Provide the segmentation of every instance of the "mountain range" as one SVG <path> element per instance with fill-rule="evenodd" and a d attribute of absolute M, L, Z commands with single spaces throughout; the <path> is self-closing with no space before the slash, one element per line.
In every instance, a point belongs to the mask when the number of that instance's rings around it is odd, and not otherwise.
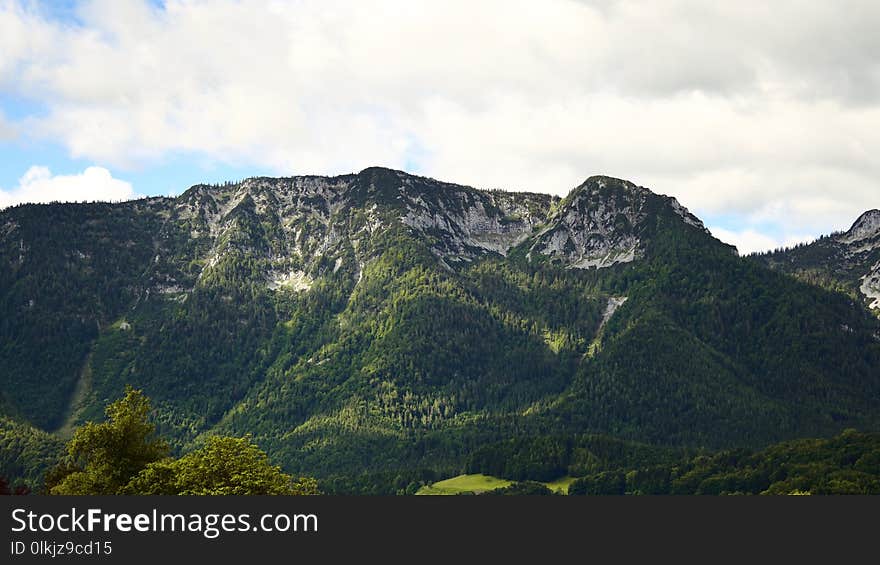
<path fill-rule="evenodd" d="M 880 309 L 880 210 L 875 209 L 866 212 L 858 218 L 849 230 L 822 237 L 811 243 L 759 255 L 760 259 L 772 268 L 785 272 L 805 281 L 848 294 L 855 299 L 864 300 L 868 307 L 875 310 Z"/>
<path fill-rule="evenodd" d="M 486 453 L 521 463 L 521 475 L 546 475 L 548 464 L 561 473 L 594 467 L 603 455 L 625 445 L 662 459 L 669 451 L 753 447 L 798 437 L 831 436 L 849 428 L 878 430 L 880 412 L 880 211 L 867 212 L 850 229 L 789 250 L 746 257 L 716 238 L 677 200 L 610 176 L 592 176 L 563 198 L 543 194 L 481 190 L 382 168 L 369 168 L 355 174 L 332 177 L 253 178 L 220 185 L 196 185 L 180 195 L 114 203 L 23 205 L 0 211 L 0 403 L 7 464 L 20 474 L 40 467 L 41 457 L 76 425 L 101 418 L 103 407 L 132 384 L 152 398 L 159 427 L 177 450 L 187 450 L 212 434 L 248 434 L 289 472 L 309 473 L 328 480 L 383 474 L 402 481 L 416 473 L 454 474 L 488 459 Z"/>

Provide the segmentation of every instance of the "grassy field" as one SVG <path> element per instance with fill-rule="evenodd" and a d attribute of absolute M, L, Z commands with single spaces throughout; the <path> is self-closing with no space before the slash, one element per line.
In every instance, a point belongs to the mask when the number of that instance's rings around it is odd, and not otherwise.
<path fill-rule="evenodd" d="M 454 477 L 422 487 L 416 494 L 421 495 L 454 495 L 466 492 L 480 493 L 512 485 L 512 481 L 481 474 L 469 474 Z M 571 477 L 565 477 L 544 484 L 549 488 L 557 492 L 567 493 L 568 487 L 575 479 Z"/>
<path fill-rule="evenodd" d="M 563 494 L 567 494 L 570 484 L 577 479 L 574 477 L 567 477 L 567 476 L 555 480 L 551 482 L 544 483 L 547 487 L 556 492 Z"/>
<path fill-rule="evenodd" d="M 473 492 L 478 493 L 505 487 L 510 485 L 513 482 L 495 477 L 479 474 L 472 474 L 468 475 L 461 475 L 422 487 L 416 494 L 421 495 L 453 495 L 465 492 Z"/>

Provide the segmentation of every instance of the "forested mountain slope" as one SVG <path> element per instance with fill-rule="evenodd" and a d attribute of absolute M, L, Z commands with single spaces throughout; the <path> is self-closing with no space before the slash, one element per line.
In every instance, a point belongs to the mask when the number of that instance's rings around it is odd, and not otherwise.
<path fill-rule="evenodd" d="M 341 177 L 255 178 L 219 186 L 196 185 L 180 196 L 113 204 L 24 205 L 0 211 L 0 384 L 4 414 L 47 431 L 94 418 L 131 383 L 152 397 L 162 433 L 182 448 L 214 433 L 250 434 L 285 470 L 326 476 L 364 473 L 461 470 L 474 451 L 518 437 L 537 438 L 593 433 L 667 446 L 758 446 L 787 438 L 834 434 L 847 427 L 875 430 L 880 419 L 880 322 L 857 300 L 780 275 L 713 238 L 697 219 L 673 199 L 611 177 L 591 177 L 563 199 L 541 194 L 483 191 L 376 167 Z"/>
<path fill-rule="evenodd" d="M 774 252 L 756 255 L 755 258 L 771 267 L 817 285 L 844 292 L 862 301 L 880 315 L 880 209 L 866 212 L 859 217 L 848 231 L 824 236 L 813 242 Z"/>

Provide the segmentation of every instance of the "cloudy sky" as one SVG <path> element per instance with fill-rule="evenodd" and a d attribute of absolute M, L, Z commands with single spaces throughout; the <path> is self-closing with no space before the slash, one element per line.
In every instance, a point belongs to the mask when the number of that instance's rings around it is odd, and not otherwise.
<path fill-rule="evenodd" d="M 677 198 L 705 221 L 717 236 L 748 251 L 792 243 L 848 227 L 863 210 L 880 207 L 880 6 L 876 0 L 739 2 L 572 0 L 239 1 L 143 0 L 48 1 L 0 0 L 0 207 L 26 201 L 130 198 L 138 195 L 177 194 L 196 182 L 233 180 L 255 175 L 336 174 L 381 165 L 480 187 L 564 193 L 594 173 L 622 177 Z"/>

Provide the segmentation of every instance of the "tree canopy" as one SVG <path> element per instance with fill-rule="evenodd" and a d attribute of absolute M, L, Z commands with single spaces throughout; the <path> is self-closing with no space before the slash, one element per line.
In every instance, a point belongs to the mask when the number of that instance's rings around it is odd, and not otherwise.
<path fill-rule="evenodd" d="M 248 438 L 220 437 L 209 437 L 205 446 L 178 459 L 166 459 L 150 464 L 123 489 L 126 494 L 162 495 L 276 495 L 317 494 L 317 481 L 306 477 L 295 481 L 278 467 L 270 463 L 266 454 Z"/>
<path fill-rule="evenodd" d="M 82 495 L 87 494 L 108 495 L 119 494 L 129 481 L 149 464 L 162 459 L 168 452 L 168 443 L 156 435 L 155 425 L 149 421 L 150 401 L 142 392 L 129 387 L 122 398 L 110 404 L 106 409 L 107 421 L 100 423 L 89 422 L 77 430 L 67 447 L 67 460 L 53 478 L 58 484 L 47 485 L 52 494 Z"/>
<path fill-rule="evenodd" d="M 53 495 L 106 495 L 111 494 L 150 495 L 291 495 L 318 494 L 317 481 L 305 477 L 295 480 L 269 461 L 268 456 L 248 437 L 209 437 L 204 446 L 177 459 L 168 456 L 169 450 L 167 442 L 156 434 L 156 427 L 150 420 L 150 400 L 140 391 L 129 387 L 122 398 L 110 404 L 106 409 L 107 421 L 99 423 L 89 422 L 77 430 L 67 446 L 67 457 L 46 475 L 46 488 Z"/>

